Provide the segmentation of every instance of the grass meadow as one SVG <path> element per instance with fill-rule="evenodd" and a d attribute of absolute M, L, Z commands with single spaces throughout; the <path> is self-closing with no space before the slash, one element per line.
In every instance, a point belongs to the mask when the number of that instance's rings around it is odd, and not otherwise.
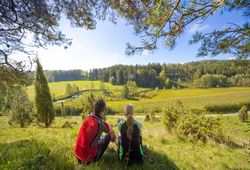
<path fill-rule="evenodd" d="M 33 123 L 26 128 L 21 128 L 12 126 L 8 123 L 10 116 L 0 116 L 0 170 L 18 169 L 20 170 L 25 169 L 65 169 L 69 170 L 80 169 L 162 169 L 216 169 L 250 169 L 250 122 L 240 122 L 238 116 L 233 116 L 222 116 L 221 119 L 223 129 L 223 133 L 229 143 L 225 144 L 217 143 L 210 140 L 206 143 L 200 142 L 193 143 L 186 139 L 182 139 L 176 136 L 175 133 L 169 134 L 162 120 L 145 122 L 143 118 L 138 118 L 143 124 L 142 134 L 145 153 L 144 161 L 144 165 L 134 165 L 130 167 L 126 167 L 125 162 L 118 162 L 117 151 L 117 146 L 112 142 L 109 147 L 100 161 L 89 166 L 79 165 L 74 157 L 73 151 L 76 139 L 82 120 L 80 116 L 57 117 L 50 128 L 46 128 L 40 127 Z M 94 96 L 102 96 L 107 102 L 108 107 L 116 113 L 122 114 L 123 108 L 125 104 L 132 103 L 135 108 L 135 114 L 160 113 L 167 107 L 178 100 L 182 101 L 184 105 L 190 108 L 203 108 L 207 106 L 220 105 L 229 105 L 245 103 L 250 103 L 250 87 L 213 88 L 207 89 L 178 89 L 160 90 L 138 88 L 138 92 L 153 92 L 157 94 L 152 96 L 152 98 L 136 97 L 130 99 L 121 99 L 122 86 L 114 86 L 109 83 L 102 84 L 98 81 L 70 81 L 64 82 L 49 83 L 51 93 L 57 96 L 63 96 L 65 92 L 65 85 L 68 83 L 77 85 L 82 90 L 93 90 Z M 82 99 L 89 95 L 90 91 L 85 91 L 79 98 L 67 100 L 63 104 L 67 106 L 82 107 Z M 118 117 L 108 116 L 107 120 L 112 126 L 117 134 L 117 125 Z M 34 101 L 34 86 L 29 86 L 27 90 L 30 99 Z M 71 123 L 72 128 L 63 128 L 62 125 L 67 121 Z M 111 95 L 106 97 L 100 87 L 105 88 Z"/>
<path fill-rule="evenodd" d="M 57 117 L 50 128 L 42 128 L 33 124 L 25 128 L 19 128 L 13 127 L 8 124 L 9 117 L 3 115 L 0 119 L 0 170 L 19 169 L 78 169 L 125 169 L 126 165 L 118 161 L 117 154 L 117 149 L 115 144 L 111 143 L 101 160 L 97 163 L 88 166 L 78 165 L 73 153 L 75 143 L 78 131 L 81 125 L 81 120 L 80 116 L 70 117 Z M 223 133 L 232 141 L 233 145 L 219 144 L 209 141 L 206 143 L 192 143 L 183 139 L 180 139 L 174 135 L 168 133 L 162 121 L 154 122 L 144 122 L 143 118 L 137 119 L 143 123 L 142 135 L 143 137 L 143 144 L 145 151 L 144 165 L 136 165 L 126 168 L 131 169 L 245 169 L 249 169 L 250 165 L 249 159 L 250 157 L 249 147 L 250 135 L 250 122 L 241 123 L 237 116 L 221 117 L 223 124 Z M 109 117 L 107 120 L 113 127 L 116 132 L 117 118 Z M 61 128 L 65 121 L 71 122 L 74 128 Z"/>
<path fill-rule="evenodd" d="M 178 100 L 181 100 L 185 106 L 192 108 L 203 108 L 207 106 L 220 105 L 229 105 L 245 103 L 250 103 L 250 87 L 240 87 L 220 88 L 198 89 L 177 89 L 157 90 L 157 95 L 151 98 L 142 98 L 138 97 L 130 99 L 123 99 L 119 97 L 122 91 L 122 86 L 115 86 L 109 83 L 103 83 L 103 87 L 108 91 L 112 93 L 113 96 L 109 97 L 105 97 L 100 89 L 100 81 L 66 81 L 60 82 L 49 83 L 50 91 L 56 95 L 54 96 L 59 96 L 65 94 L 65 86 L 67 83 L 74 84 L 79 86 L 80 90 L 95 89 L 94 94 L 97 96 L 104 96 L 104 98 L 107 102 L 109 108 L 116 113 L 122 113 L 124 105 L 130 103 L 134 104 L 137 114 L 143 114 L 149 112 L 162 112 L 162 110 Z M 72 100 L 65 101 L 64 104 L 69 106 L 82 107 L 82 99 L 91 92 L 83 92 L 82 97 Z M 34 100 L 34 87 L 30 85 L 27 89 L 28 94 L 31 100 Z M 153 93 L 154 89 L 137 88 L 137 91 L 148 91 Z"/>

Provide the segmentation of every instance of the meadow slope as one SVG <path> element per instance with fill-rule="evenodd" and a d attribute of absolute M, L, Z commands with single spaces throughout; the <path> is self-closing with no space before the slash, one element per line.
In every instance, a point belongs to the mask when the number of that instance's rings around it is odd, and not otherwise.
<path fill-rule="evenodd" d="M 19 169 L 106 169 L 125 169 L 125 164 L 119 162 L 117 158 L 117 149 L 115 144 L 111 143 L 107 151 L 99 162 L 86 167 L 78 165 L 73 153 L 74 146 L 78 131 L 81 124 L 81 117 L 56 117 L 55 121 L 50 128 L 42 128 L 32 125 L 27 128 L 16 128 L 8 125 L 8 121 L 9 117 L 0 117 L 0 170 Z M 250 154 L 246 144 L 248 144 L 250 139 L 250 134 L 249 123 L 241 123 L 235 115 L 231 117 L 222 117 L 224 135 L 234 143 L 233 145 L 217 144 L 210 141 L 205 144 L 199 142 L 193 143 L 176 137 L 175 135 L 167 133 L 162 121 L 156 122 L 145 122 L 141 119 L 138 120 L 143 122 L 143 129 L 142 133 L 143 139 L 143 143 L 145 150 L 145 161 L 143 166 L 136 165 L 129 168 L 130 169 L 216 169 L 249 169 L 250 165 L 249 158 Z M 66 129 L 61 127 L 65 121 L 74 122 L 73 128 Z M 117 133 L 116 125 L 117 123 L 117 118 L 108 118 L 107 121 L 112 125 Z"/>

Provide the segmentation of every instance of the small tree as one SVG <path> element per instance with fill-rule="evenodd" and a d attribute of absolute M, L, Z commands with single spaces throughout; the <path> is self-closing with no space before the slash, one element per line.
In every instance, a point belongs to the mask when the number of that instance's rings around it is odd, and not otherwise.
<path fill-rule="evenodd" d="M 168 77 L 165 82 L 165 86 L 167 89 L 171 89 L 172 85 L 172 83 L 170 79 Z"/>
<path fill-rule="evenodd" d="M 72 94 L 75 94 L 79 92 L 80 91 L 78 85 L 77 87 L 74 83 L 72 86 Z"/>
<path fill-rule="evenodd" d="M 122 97 L 127 99 L 129 96 L 129 89 L 126 84 L 125 86 L 124 84 L 122 92 Z"/>
<path fill-rule="evenodd" d="M 29 101 L 27 94 L 24 89 L 18 89 L 13 95 L 13 100 L 11 101 L 11 105 L 12 119 L 9 121 L 14 122 L 20 124 L 20 128 L 21 126 L 22 128 L 31 123 L 32 119 L 31 120 L 31 115 L 33 111 L 33 106 L 32 102 Z"/>
<path fill-rule="evenodd" d="M 239 116 L 240 121 L 243 122 L 247 121 L 248 117 L 248 109 L 246 105 L 244 105 L 244 107 L 243 105 L 241 109 L 240 109 L 238 114 Z"/>
<path fill-rule="evenodd" d="M 54 119 L 54 112 L 53 105 L 49 88 L 47 81 L 44 75 L 42 67 L 38 59 L 36 60 L 37 66 L 36 70 L 35 83 L 35 102 L 37 117 L 37 122 L 40 123 L 44 123 L 46 127 L 49 127 L 52 122 Z"/>
<path fill-rule="evenodd" d="M 114 85 L 116 81 L 114 76 L 113 76 L 111 77 L 110 78 L 110 82 L 113 86 Z"/>
<path fill-rule="evenodd" d="M 129 90 L 129 94 L 130 96 L 134 96 L 136 94 L 137 88 L 136 82 L 134 81 L 129 80 L 126 85 L 127 85 L 127 86 Z"/>
<path fill-rule="evenodd" d="M 72 84 L 67 83 L 65 86 L 65 96 L 69 96 L 72 95 L 73 91 L 73 89 L 71 85 Z"/>
<path fill-rule="evenodd" d="M 83 119 L 93 111 L 93 107 L 96 99 L 95 98 L 94 94 L 91 92 L 89 96 L 88 96 L 84 99 L 82 100 L 83 110 L 81 116 L 82 114 L 82 119 Z"/>

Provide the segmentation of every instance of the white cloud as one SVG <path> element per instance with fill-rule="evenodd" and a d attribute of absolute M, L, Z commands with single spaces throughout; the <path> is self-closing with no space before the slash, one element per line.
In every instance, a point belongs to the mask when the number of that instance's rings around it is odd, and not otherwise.
<path fill-rule="evenodd" d="M 142 55 L 145 56 L 149 56 L 150 52 L 149 50 L 143 50 Z"/>
<path fill-rule="evenodd" d="M 192 34 L 198 31 L 201 31 L 206 29 L 210 26 L 207 24 L 200 24 L 194 23 L 196 24 L 191 25 L 189 30 L 188 31 L 189 34 Z"/>
<path fill-rule="evenodd" d="M 230 57 L 228 57 L 227 60 L 235 60 L 237 58 L 232 56 Z"/>

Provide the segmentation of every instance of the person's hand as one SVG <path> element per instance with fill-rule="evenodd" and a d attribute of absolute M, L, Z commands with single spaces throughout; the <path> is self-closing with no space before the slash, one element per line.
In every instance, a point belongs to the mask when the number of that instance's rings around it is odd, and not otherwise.
<path fill-rule="evenodd" d="M 115 132 L 111 129 L 109 133 L 111 137 L 111 141 L 114 142 L 115 142 L 116 138 L 116 136 Z"/>

